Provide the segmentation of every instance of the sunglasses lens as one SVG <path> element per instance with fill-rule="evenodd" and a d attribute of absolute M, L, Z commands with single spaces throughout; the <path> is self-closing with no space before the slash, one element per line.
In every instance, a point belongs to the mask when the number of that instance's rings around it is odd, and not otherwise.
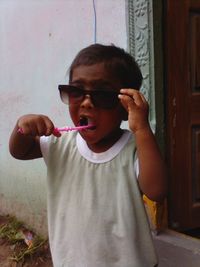
<path fill-rule="evenodd" d="M 118 94 L 117 92 L 101 91 L 94 91 L 92 95 L 91 94 L 92 100 L 93 102 L 96 107 L 107 109 L 111 109 L 115 107 L 119 103 Z"/>
<path fill-rule="evenodd" d="M 62 101 L 66 104 L 76 104 L 82 101 L 84 95 L 84 91 L 76 87 L 68 85 L 59 85 L 60 96 Z"/>

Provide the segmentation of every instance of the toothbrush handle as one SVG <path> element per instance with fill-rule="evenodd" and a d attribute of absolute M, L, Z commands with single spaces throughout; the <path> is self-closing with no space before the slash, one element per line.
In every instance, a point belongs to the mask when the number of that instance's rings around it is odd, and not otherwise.
<path fill-rule="evenodd" d="M 57 128 L 57 127 L 53 130 L 56 132 L 65 132 L 63 131 L 67 132 L 70 131 L 77 130 L 77 127 L 67 127 Z"/>
<path fill-rule="evenodd" d="M 58 134 L 63 131 L 69 132 L 68 131 L 78 130 L 77 127 L 71 127 L 57 128 L 58 127 L 54 128 L 53 133 L 54 134 Z M 23 128 L 20 128 L 16 131 L 19 133 L 23 134 L 24 133 L 22 129 Z"/>
<path fill-rule="evenodd" d="M 83 125 L 85 126 L 70 127 L 56 128 L 58 127 L 54 128 L 53 133 L 55 135 L 60 134 L 60 132 L 66 131 L 64 132 L 73 131 L 75 130 L 76 131 L 87 129 L 92 127 L 92 125 Z M 16 131 L 18 132 L 22 134 L 23 134 L 23 132 L 22 128 L 20 128 Z"/>
<path fill-rule="evenodd" d="M 54 128 L 53 133 L 54 135 L 55 133 L 55 135 L 60 133 L 60 131 L 64 131 L 60 128 Z M 21 134 L 25 134 L 24 133 L 22 128 L 18 128 L 17 132 Z"/>
<path fill-rule="evenodd" d="M 69 127 L 57 128 L 58 127 L 54 128 L 53 134 L 57 134 L 63 132 L 67 132 L 75 130 L 78 130 L 77 127 Z"/>
<path fill-rule="evenodd" d="M 93 126 L 91 125 L 86 125 L 82 126 L 70 127 L 56 128 L 54 130 L 56 133 L 64 131 L 66 132 L 71 131 L 75 131 L 73 130 L 77 131 L 91 128 Z"/>

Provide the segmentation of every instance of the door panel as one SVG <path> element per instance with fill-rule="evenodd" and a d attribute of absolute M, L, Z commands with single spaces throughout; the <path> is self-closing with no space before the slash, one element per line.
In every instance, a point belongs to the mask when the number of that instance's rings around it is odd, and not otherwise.
<path fill-rule="evenodd" d="M 167 139 L 169 175 L 169 223 L 171 227 L 181 231 L 193 228 L 200 228 L 200 0 L 169 0 L 163 2 L 166 4 L 165 9 L 165 52 L 166 74 L 166 89 L 167 107 L 166 111 L 167 125 Z"/>

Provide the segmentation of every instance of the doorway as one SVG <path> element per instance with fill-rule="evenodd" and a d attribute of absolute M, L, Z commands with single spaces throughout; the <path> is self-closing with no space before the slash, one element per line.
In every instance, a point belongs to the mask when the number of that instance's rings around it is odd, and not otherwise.
<path fill-rule="evenodd" d="M 168 201 L 169 227 L 178 231 L 189 231 L 195 229 L 200 229 L 200 0 L 169 0 L 163 1 L 164 7 L 164 40 L 165 62 L 166 109 L 167 146 L 167 159 L 169 171 L 169 196 Z"/>

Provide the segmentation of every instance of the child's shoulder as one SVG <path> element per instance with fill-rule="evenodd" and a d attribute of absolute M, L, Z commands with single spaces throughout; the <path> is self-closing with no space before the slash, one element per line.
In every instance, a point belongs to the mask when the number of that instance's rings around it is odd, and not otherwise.
<path fill-rule="evenodd" d="M 63 132 L 61 136 L 59 137 L 53 136 L 55 135 L 45 136 L 41 136 L 40 139 L 40 143 L 53 143 L 51 144 L 61 143 L 67 141 L 69 142 L 75 139 L 77 134 L 77 132 Z"/>
<path fill-rule="evenodd" d="M 61 135 L 61 137 L 56 137 L 52 135 L 50 136 L 44 136 L 40 137 L 40 146 L 43 157 L 45 155 L 43 154 L 48 154 L 50 150 L 51 149 L 56 150 L 54 149 L 62 150 L 67 149 L 65 148 L 70 146 L 68 145 L 75 145 L 76 141 L 76 138 L 77 132 L 66 132 Z"/>

